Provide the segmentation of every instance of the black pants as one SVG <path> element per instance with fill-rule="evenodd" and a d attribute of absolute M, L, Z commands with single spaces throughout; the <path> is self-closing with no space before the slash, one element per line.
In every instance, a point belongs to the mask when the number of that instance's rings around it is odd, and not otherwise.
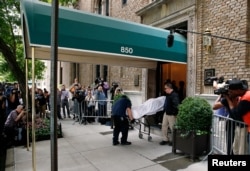
<path fill-rule="evenodd" d="M 122 143 L 126 143 L 127 141 L 128 136 L 129 124 L 127 117 L 125 117 L 113 116 L 114 125 L 113 136 L 113 143 L 119 142 L 118 141 L 120 131 L 122 133 L 121 142 Z"/>
<path fill-rule="evenodd" d="M 57 115 L 58 119 L 62 119 L 61 112 L 61 106 L 59 105 L 57 105 Z"/>
<path fill-rule="evenodd" d="M 27 142 L 27 138 L 26 129 L 22 128 L 5 127 L 4 130 L 4 134 L 6 135 L 5 140 L 7 148 L 10 147 L 14 145 L 16 146 L 21 145 L 25 145 Z M 19 134 L 19 128 L 21 132 Z"/>

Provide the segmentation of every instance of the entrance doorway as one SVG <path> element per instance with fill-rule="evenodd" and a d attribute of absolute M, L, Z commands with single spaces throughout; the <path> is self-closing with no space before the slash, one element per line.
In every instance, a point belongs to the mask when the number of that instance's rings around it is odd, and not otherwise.
<path fill-rule="evenodd" d="M 164 84 L 166 81 L 170 81 L 175 84 L 178 90 L 179 90 L 180 86 L 180 84 L 184 82 L 184 87 L 186 90 L 187 81 L 186 79 L 187 75 L 186 70 L 187 72 L 187 66 L 186 64 L 170 63 L 162 63 L 158 65 L 158 71 L 157 75 L 159 75 L 160 79 L 158 87 L 160 88 L 158 89 L 159 95 L 164 95 Z"/>

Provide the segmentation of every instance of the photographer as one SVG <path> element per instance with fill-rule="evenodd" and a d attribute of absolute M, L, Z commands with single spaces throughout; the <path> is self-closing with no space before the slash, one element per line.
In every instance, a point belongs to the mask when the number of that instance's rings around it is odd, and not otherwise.
<path fill-rule="evenodd" d="M 72 100 L 74 103 L 73 112 L 74 110 L 74 118 L 73 118 L 74 120 L 76 116 L 77 118 L 76 122 L 77 121 L 81 121 L 79 120 L 83 118 L 81 118 L 82 116 L 82 103 L 85 98 L 85 90 L 82 89 L 80 85 L 76 84 L 74 85 L 75 89 L 72 99 Z"/>
<path fill-rule="evenodd" d="M 16 83 L 12 86 L 7 86 L 5 94 L 6 94 L 6 118 L 12 110 L 16 109 L 17 106 L 20 105 L 19 96 L 20 91 L 19 91 L 17 86 L 18 84 Z"/>
<path fill-rule="evenodd" d="M 224 82 L 224 78 L 225 77 L 221 76 L 217 79 L 214 79 L 213 82 L 214 94 L 215 94 L 219 95 L 218 100 L 217 98 L 216 102 L 220 102 L 222 100 L 223 96 L 227 94 L 227 91 L 225 85 L 227 84 Z M 220 115 L 221 116 L 227 117 L 228 115 L 228 110 L 223 105 L 218 108 L 213 110 L 216 110 L 216 114 Z"/>
<path fill-rule="evenodd" d="M 230 81 L 229 86 L 229 92 L 228 90 L 229 96 L 230 96 L 235 98 L 240 97 L 240 99 L 238 103 L 234 103 L 230 98 L 226 98 L 229 105 L 232 115 L 233 119 L 240 121 L 243 121 L 246 125 L 247 123 L 248 127 L 239 127 L 241 126 L 236 127 L 235 134 L 235 140 L 238 143 L 234 142 L 237 152 L 236 154 L 242 155 L 243 154 L 250 154 L 250 125 L 250 92 L 248 89 L 248 84 L 246 81 L 235 79 L 234 79 Z M 245 134 L 246 130 L 248 134 Z"/>
<path fill-rule="evenodd" d="M 219 95 L 215 102 L 213 106 L 213 110 L 216 110 L 216 114 L 222 116 L 224 116 L 219 118 L 221 120 L 219 121 L 224 121 L 224 118 L 222 117 L 228 117 L 233 119 L 234 118 L 232 115 L 227 99 L 229 99 L 235 104 L 237 104 L 239 100 L 239 98 L 238 97 L 234 97 L 230 95 L 229 96 L 228 90 L 229 92 L 229 85 L 231 80 L 226 80 L 228 81 L 224 82 L 224 77 L 220 77 L 218 81 L 218 82 L 215 83 L 215 80 L 213 85 L 215 89 L 213 93 Z M 236 124 L 234 124 L 231 120 L 227 120 L 225 127 L 226 127 L 226 134 L 227 154 L 230 155 L 234 155 L 233 146 L 235 134 L 235 128 Z M 236 153 L 237 155 L 237 150 Z"/>
<path fill-rule="evenodd" d="M 107 99 L 104 92 L 103 93 L 103 88 L 100 84 L 97 89 L 97 91 L 96 89 L 94 93 L 95 97 L 95 100 L 97 100 L 98 106 L 98 110 L 97 112 L 98 116 L 101 116 L 101 118 L 99 118 L 99 122 L 102 124 L 105 124 L 106 123 L 106 119 L 104 117 L 108 116 L 107 115 Z"/>
<path fill-rule="evenodd" d="M 111 100 L 114 100 L 115 91 L 118 86 L 119 86 L 117 82 L 112 82 L 112 86 L 110 90 L 111 96 Z"/>
<path fill-rule="evenodd" d="M 18 134 L 18 128 L 23 128 L 23 120 L 26 114 L 25 109 L 24 111 L 25 106 L 21 105 L 18 105 L 16 109 L 11 111 L 4 125 L 4 134 L 6 137 L 7 142 L 7 146 L 9 147 L 15 144 L 15 138 Z M 25 138 L 23 137 L 19 140 L 23 140 L 24 142 Z M 23 136 L 26 133 L 22 133 Z M 25 129 L 21 130 L 24 131 L 24 130 Z"/>
<path fill-rule="evenodd" d="M 231 99 L 232 102 L 236 104 L 238 103 L 239 99 L 238 97 L 234 97 L 230 96 L 227 94 L 220 94 L 214 103 L 213 108 L 213 110 L 218 110 L 223 109 L 224 113 L 223 113 L 226 118 L 227 116 L 232 119 L 232 114 L 227 101 L 227 98 Z M 228 155 L 232 155 L 234 154 L 233 149 L 234 136 L 235 128 L 235 124 L 230 120 L 229 119 L 226 123 L 226 135 L 227 153 Z M 220 115 L 219 113 L 216 114 Z"/>
<path fill-rule="evenodd" d="M 46 99 L 44 95 L 44 93 L 42 89 L 38 89 L 38 94 L 36 94 L 36 100 L 39 112 L 41 118 L 43 118 L 47 117 L 46 114 L 47 103 Z"/>

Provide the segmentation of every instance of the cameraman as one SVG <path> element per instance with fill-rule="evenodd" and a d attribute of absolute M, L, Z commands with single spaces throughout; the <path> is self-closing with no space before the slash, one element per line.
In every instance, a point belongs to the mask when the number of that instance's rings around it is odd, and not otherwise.
<path fill-rule="evenodd" d="M 224 115 L 222 116 L 232 118 L 232 114 L 227 101 L 227 98 L 232 99 L 230 100 L 234 103 L 238 103 L 239 99 L 238 97 L 234 97 L 230 96 L 227 94 L 220 94 L 214 103 L 213 108 L 213 110 L 219 110 L 223 109 L 224 113 L 223 113 Z M 232 155 L 234 154 L 233 149 L 234 136 L 235 128 L 235 124 L 230 120 L 229 119 L 227 123 L 226 121 L 226 137 L 227 151 L 227 155 Z M 219 113 L 216 114 L 220 115 Z"/>
<path fill-rule="evenodd" d="M 232 115 L 234 119 L 240 121 L 245 121 L 243 122 L 249 126 L 247 127 L 237 127 L 235 133 L 235 140 L 237 140 L 239 144 L 236 144 L 238 148 L 237 154 L 250 154 L 250 147 L 249 149 L 250 143 L 250 96 L 250 92 L 248 89 L 248 85 L 246 81 L 244 81 L 235 79 L 229 82 L 229 95 L 236 98 L 240 96 L 240 99 L 238 103 L 234 103 L 231 99 L 227 98 L 227 101 L 231 110 Z M 248 134 L 246 136 L 245 132 L 247 129 Z M 247 137 L 247 142 L 246 140 Z"/>
<path fill-rule="evenodd" d="M 221 76 L 219 78 L 215 80 L 214 78 L 213 82 L 214 94 L 218 94 L 219 96 L 216 101 L 217 102 L 219 102 L 223 97 L 223 95 L 227 94 L 226 90 L 224 90 L 226 83 L 224 82 L 224 78 L 225 77 Z M 221 116 L 227 117 L 228 115 L 228 110 L 223 105 L 218 108 L 213 110 L 216 110 L 216 114 L 220 115 Z"/>
<path fill-rule="evenodd" d="M 17 106 L 20 105 L 19 95 L 20 91 L 18 89 L 18 83 L 14 83 L 13 85 L 7 87 L 6 92 L 6 118 L 12 110 L 16 109 Z"/>

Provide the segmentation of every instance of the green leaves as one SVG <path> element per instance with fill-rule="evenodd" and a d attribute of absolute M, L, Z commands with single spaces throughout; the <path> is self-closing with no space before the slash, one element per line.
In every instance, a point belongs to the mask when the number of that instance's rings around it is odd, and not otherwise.
<path fill-rule="evenodd" d="M 205 99 L 198 97 L 188 97 L 183 100 L 182 104 L 180 104 L 178 108 L 179 110 L 177 117 L 176 125 L 175 125 L 177 129 L 185 130 L 190 131 L 196 131 L 197 134 L 201 134 L 208 133 L 212 123 L 212 119 L 213 111 L 211 106 Z"/>

